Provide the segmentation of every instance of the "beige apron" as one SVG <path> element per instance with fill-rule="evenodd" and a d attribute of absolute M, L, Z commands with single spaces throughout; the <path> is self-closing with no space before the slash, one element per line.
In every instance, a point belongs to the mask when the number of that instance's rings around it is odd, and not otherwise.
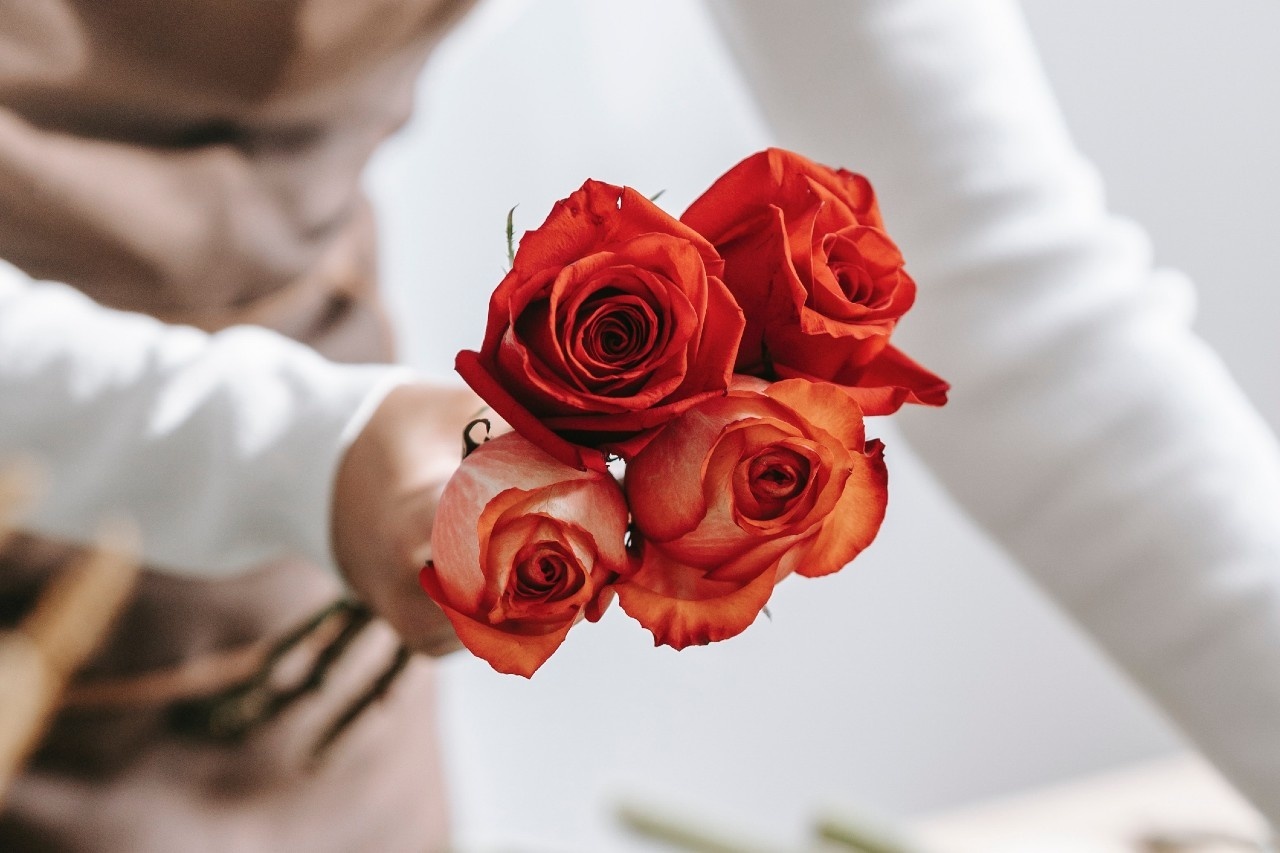
<path fill-rule="evenodd" d="M 340 361 L 389 360 L 391 334 L 375 290 L 373 221 L 358 180 L 372 149 L 406 119 L 415 78 L 426 55 L 469 3 L 464 0 L 0 0 L 0 256 L 38 278 L 67 281 L 104 304 L 214 330 L 245 321 L 277 329 Z M 70 702 L 0 813 L 0 851 L 424 851 L 445 846 L 446 816 L 437 751 L 431 665 L 416 660 L 383 701 L 362 717 L 319 766 L 307 760 L 313 742 L 386 663 L 396 642 L 381 624 L 363 631 L 323 686 L 234 743 L 177 730 L 174 708 L 225 689 L 255 670 L 268 643 L 339 593 L 337 581 L 313 565 L 273 564 L 232 580 L 200 581 L 149 571 L 113 638 L 73 689 Z M 65 549 L 26 538 L 0 556 L 0 620 L 14 621 L 66 557 Z M 282 679 L 307 670 L 324 632 L 282 661 Z"/>

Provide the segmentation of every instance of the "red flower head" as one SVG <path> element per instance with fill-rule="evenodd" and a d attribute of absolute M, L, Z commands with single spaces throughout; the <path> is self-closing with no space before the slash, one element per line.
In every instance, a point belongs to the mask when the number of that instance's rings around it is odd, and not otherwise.
<path fill-rule="evenodd" d="M 624 545 L 628 514 L 622 491 L 608 474 L 574 469 L 561 464 L 517 434 L 509 433 L 478 447 L 463 462 L 442 493 L 432 533 L 433 561 L 419 574 L 422 587 L 445 612 L 465 647 L 501 672 L 529 676 L 560 646 L 572 625 L 584 615 L 597 618 L 605 600 L 606 584 L 629 567 Z"/>
<path fill-rule="evenodd" d="M 620 605 L 654 634 L 656 643 L 680 647 L 727 639 L 746 629 L 765 605 L 777 581 L 793 572 L 812 577 L 836 572 L 870 544 L 879 529 L 887 505 L 886 475 L 880 442 L 867 443 L 859 407 L 836 385 L 788 379 L 759 391 L 743 390 L 701 403 L 667 426 L 627 467 L 626 489 L 640 550 L 640 570 L 616 584 Z"/>
<path fill-rule="evenodd" d="M 719 277 L 723 264 L 710 243 L 633 190 L 590 180 L 568 198 L 557 203 L 543 226 L 524 235 L 511 270 L 493 294 L 485 339 L 479 352 L 462 351 L 456 366 L 469 385 L 518 431 L 568 465 L 600 467 L 599 454 L 584 453 L 578 444 L 631 456 L 661 425 L 698 402 L 726 392 L 743 327 L 742 313 Z"/>
<path fill-rule="evenodd" d="M 947 383 L 924 369 L 890 344 L 890 336 L 899 318 L 912 306 L 917 288 L 904 269 L 902 256 L 885 231 L 870 183 L 859 174 L 827 168 L 788 151 L 773 148 L 751 156 L 731 169 L 688 208 L 681 220 L 712 242 L 725 260 L 724 280 L 745 312 L 747 326 L 737 361 L 738 372 L 770 379 L 796 377 L 830 381 L 847 388 L 868 415 L 890 414 L 906 402 L 941 405 L 946 401 Z"/>

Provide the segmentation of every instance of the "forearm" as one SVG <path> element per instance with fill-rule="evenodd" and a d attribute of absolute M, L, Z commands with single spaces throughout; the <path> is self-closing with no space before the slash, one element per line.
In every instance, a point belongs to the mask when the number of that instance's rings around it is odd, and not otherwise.
<path fill-rule="evenodd" d="M 237 327 L 211 335 L 192 328 L 169 326 L 141 315 L 106 310 L 64 285 L 33 284 L 15 269 L 0 263 L 0 459 L 13 454 L 33 455 L 50 479 L 41 502 L 23 521 L 33 532 L 74 540 L 87 539 L 103 516 L 127 516 L 141 527 L 144 557 L 150 562 L 180 572 L 209 575 L 230 573 L 265 559 L 293 553 L 331 564 L 330 519 L 335 475 L 343 453 L 388 391 L 406 378 L 401 369 L 384 366 L 346 366 L 329 363 L 305 347 L 261 328 Z"/>
<path fill-rule="evenodd" d="M 1192 294 L 1183 277 L 1154 271 L 1142 231 L 1107 213 L 1096 175 L 1071 144 L 1014 4 L 1007 0 L 824 0 L 797 8 L 764 2 L 717 3 L 713 6 L 783 144 L 871 175 L 880 191 L 887 221 L 921 287 L 920 302 L 898 333 L 906 349 L 953 381 L 948 409 L 902 420 L 913 442 L 961 500 L 1144 686 L 1275 822 L 1280 820 L 1280 507 L 1280 459 L 1274 438 L 1214 356 L 1190 331 Z"/>

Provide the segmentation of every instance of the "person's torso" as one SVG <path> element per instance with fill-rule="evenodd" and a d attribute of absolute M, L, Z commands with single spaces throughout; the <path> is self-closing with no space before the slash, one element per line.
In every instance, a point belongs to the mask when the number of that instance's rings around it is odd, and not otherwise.
<path fill-rule="evenodd" d="M 0 255 L 33 277 L 70 283 L 104 304 L 215 330 L 246 321 L 274 328 L 340 360 L 371 361 L 391 358 L 390 332 L 376 297 L 374 228 L 358 180 L 373 149 L 407 117 L 415 78 L 428 52 L 471 2 L 461 0 L 13 0 L 0 3 Z M 334 576 L 293 560 L 228 580 L 182 579 L 147 570 L 132 604 L 80 687 L 115 700 L 61 714 L 46 745 L 11 795 L 0 836 L 41 850 L 174 849 L 166 832 L 219 849 L 275 849 L 311 826 L 307 849 L 387 849 L 388 837 L 410 850 L 441 841 L 445 819 L 432 737 L 430 671 L 421 667 L 349 741 L 331 769 L 312 776 L 295 753 L 350 696 L 340 685 L 256 737 L 248 751 L 187 740 L 164 726 L 171 687 L 271 640 L 341 592 Z M 0 552 L 0 622 L 11 623 L 73 552 L 26 538 Z M 363 814 L 329 832 L 338 802 Z M 163 785 L 173 808 L 155 810 L 148 798 Z"/>
<path fill-rule="evenodd" d="M 373 282 L 373 233 L 359 185 L 361 171 L 375 146 L 403 122 L 411 108 L 413 84 L 426 56 L 470 0 L 202 0 L 175 4 L 159 0 L 18 0 L 0 5 L 0 255 L 35 277 L 70 283 L 107 305 L 215 329 L 240 320 L 278 327 L 294 337 L 321 339 Z M 357 347 L 347 343 L 337 356 L 358 357 Z"/>

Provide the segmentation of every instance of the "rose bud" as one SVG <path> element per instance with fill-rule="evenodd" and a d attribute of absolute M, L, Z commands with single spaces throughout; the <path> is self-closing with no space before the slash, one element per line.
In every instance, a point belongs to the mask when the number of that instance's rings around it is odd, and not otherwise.
<path fill-rule="evenodd" d="M 584 453 L 579 444 L 631 456 L 660 425 L 699 401 L 726 392 L 743 326 L 742 313 L 719 277 L 723 262 L 706 240 L 633 190 L 590 180 L 568 198 L 558 202 L 542 227 L 523 236 L 511 270 L 492 295 L 485 339 L 479 352 L 462 351 L 456 367 L 467 383 L 519 432 L 568 465 L 600 467 L 600 454 Z"/>
<path fill-rule="evenodd" d="M 517 434 L 509 433 L 485 443 L 465 458 L 441 496 L 432 532 L 433 560 L 420 573 L 421 587 L 443 609 L 464 646 L 500 672 L 530 677 L 560 645 L 572 626 L 582 615 L 599 618 L 605 584 L 628 567 L 625 546 L 628 512 L 621 489 L 609 475 L 593 471 L 584 472 L 561 464 Z"/>
<path fill-rule="evenodd" d="M 681 219 L 712 242 L 726 261 L 724 280 L 744 310 L 747 324 L 736 365 L 737 372 L 771 379 L 796 377 L 830 381 L 847 388 L 868 415 L 891 414 L 904 403 L 945 404 L 948 385 L 889 344 L 898 319 L 913 305 L 917 286 L 904 270 L 902 255 L 886 233 L 870 183 L 862 176 L 843 170 L 833 170 L 788 151 L 771 149 L 753 155 L 731 169 L 689 207 Z"/>
<path fill-rule="evenodd" d="M 837 572 L 873 541 L 883 519 L 887 500 L 887 476 L 880 442 L 866 443 L 862 416 L 857 404 L 835 385 L 788 379 L 761 390 L 734 390 L 726 397 L 703 402 L 672 422 L 628 464 L 625 485 L 641 560 L 638 571 L 615 585 L 621 607 L 654 634 L 655 642 L 679 648 L 726 639 L 745 630 L 766 604 L 777 581 L 793 572 L 811 577 Z"/>

